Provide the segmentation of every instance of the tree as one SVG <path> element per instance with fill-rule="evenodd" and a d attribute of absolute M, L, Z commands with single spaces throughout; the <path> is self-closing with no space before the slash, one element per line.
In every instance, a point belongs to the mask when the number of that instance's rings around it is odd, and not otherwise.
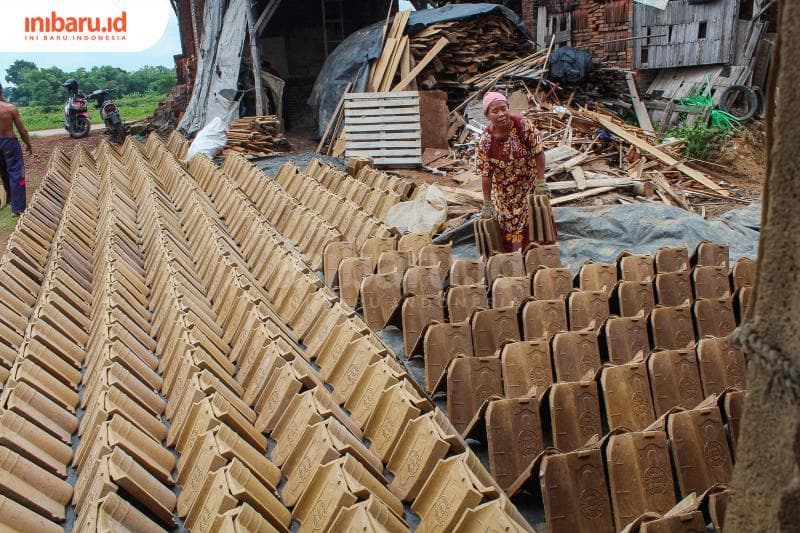
<path fill-rule="evenodd" d="M 119 68 L 106 65 L 92 67 L 91 69 L 81 68 L 71 72 L 65 72 L 56 67 L 39 68 L 32 62 L 17 60 L 7 70 L 6 80 L 17 86 L 6 88 L 6 99 L 21 107 L 32 105 L 41 106 L 61 105 L 67 98 L 67 91 L 62 85 L 65 80 L 71 78 L 77 80 L 82 91 L 87 93 L 99 89 L 115 89 L 114 98 L 120 98 L 132 93 L 155 93 L 161 95 L 167 95 L 176 82 L 175 69 L 161 66 L 146 66 L 130 73 Z"/>
<path fill-rule="evenodd" d="M 35 63 L 23 60 L 15 60 L 6 70 L 6 74 L 5 81 L 18 86 L 22 81 L 25 71 L 38 69 Z"/>

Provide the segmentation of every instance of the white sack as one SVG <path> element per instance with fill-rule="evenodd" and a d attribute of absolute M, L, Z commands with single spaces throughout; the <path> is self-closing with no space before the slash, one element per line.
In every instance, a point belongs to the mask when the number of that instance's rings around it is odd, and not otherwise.
<path fill-rule="evenodd" d="M 196 154 L 205 154 L 209 159 L 213 159 L 219 151 L 223 149 L 227 143 L 227 127 L 225 122 L 219 117 L 215 117 L 204 127 L 199 131 L 190 146 L 187 153 L 187 163 L 191 161 Z"/>
<path fill-rule="evenodd" d="M 398 203 L 389 210 L 386 217 L 387 224 L 396 228 L 402 233 L 429 233 L 434 234 L 447 218 L 447 203 L 444 193 L 435 185 L 431 185 L 426 190 L 411 201 Z"/>

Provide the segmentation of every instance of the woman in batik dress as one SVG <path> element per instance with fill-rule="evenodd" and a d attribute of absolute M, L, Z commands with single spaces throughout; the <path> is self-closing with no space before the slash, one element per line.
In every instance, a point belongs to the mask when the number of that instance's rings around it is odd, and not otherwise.
<path fill-rule="evenodd" d="M 531 121 L 520 116 L 510 114 L 506 97 L 498 92 L 489 92 L 483 98 L 483 112 L 490 122 L 479 139 L 477 151 L 477 168 L 482 177 L 484 204 L 482 212 L 482 218 L 496 218 L 504 241 L 506 251 L 524 251 L 530 242 L 528 224 L 529 219 L 527 198 L 537 187 L 543 194 L 545 179 L 545 159 L 540 135 Z"/>

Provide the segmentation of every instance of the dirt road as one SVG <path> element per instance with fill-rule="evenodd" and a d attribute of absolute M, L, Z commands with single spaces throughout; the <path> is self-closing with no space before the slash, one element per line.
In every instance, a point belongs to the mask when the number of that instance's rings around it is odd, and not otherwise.
<path fill-rule="evenodd" d="M 30 133 L 32 136 L 43 137 L 66 136 L 66 131 L 63 127 L 61 128 L 49 129 L 45 130 L 31 131 Z M 90 134 L 96 132 L 101 132 L 105 130 L 105 126 L 99 125 L 92 125 Z"/>

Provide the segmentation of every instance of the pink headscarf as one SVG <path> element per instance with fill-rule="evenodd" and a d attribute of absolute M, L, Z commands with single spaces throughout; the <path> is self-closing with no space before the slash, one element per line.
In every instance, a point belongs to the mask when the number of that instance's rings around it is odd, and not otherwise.
<path fill-rule="evenodd" d="M 498 92 L 493 92 L 489 91 L 484 95 L 482 104 L 484 116 L 488 111 L 490 105 L 496 102 L 503 102 L 507 103 L 507 98 L 502 94 Z"/>

